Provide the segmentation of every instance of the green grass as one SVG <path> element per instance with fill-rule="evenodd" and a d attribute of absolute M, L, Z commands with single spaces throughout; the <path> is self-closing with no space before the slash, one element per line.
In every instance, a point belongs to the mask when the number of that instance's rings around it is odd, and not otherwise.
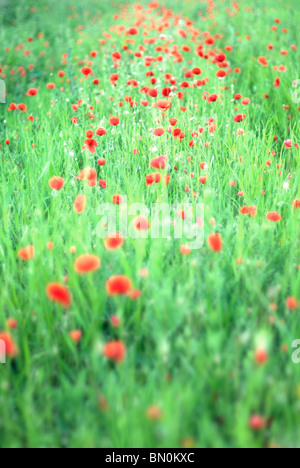
<path fill-rule="evenodd" d="M 127 37 L 112 30 L 111 25 L 124 24 L 127 28 L 134 24 L 133 8 L 123 19 L 112 19 L 121 6 L 90 0 L 80 2 L 38 1 L 32 14 L 26 1 L 0 1 L 0 77 L 6 76 L 7 105 L 0 105 L 0 282 L 0 331 L 9 331 L 18 347 L 18 356 L 0 367 L 0 447 L 180 447 L 189 443 L 197 447 L 299 447 L 300 365 L 293 364 L 291 343 L 300 336 L 299 309 L 290 311 L 285 304 L 288 296 L 300 300 L 299 211 L 292 208 L 292 201 L 300 197 L 299 149 L 286 150 L 283 143 L 287 138 L 299 144 L 299 105 L 292 101 L 292 82 L 299 77 L 299 51 L 291 50 L 291 44 L 299 45 L 298 0 L 258 2 L 241 0 L 238 13 L 231 18 L 225 10 L 232 2 L 215 0 L 214 18 L 208 19 L 206 2 L 167 2 L 176 14 L 191 18 L 200 32 L 199 39 L 181 38 L 170 18 L 170 28 L 164 31 L 171 44 L 191 46 L 191 53 L 183 52 L 183 62 L 175 63 L 172 56 L 154 49 L 165 42 L 154 29 L 147 36 L 157 38 L 157 44 L 144 44 L 143 25 L 130 48 L 134 53 L 141 43 L 146 49 L 144 56 L 164 55 L 164 61 L 145 68 L 142 60 L 122 50 Z M 200 193 L 197 201 L 205 204 L 205 238 L 217 230 L 223 237 L 223 251 L 217 255 L 207 245 L 185 257 L 179 249 L 187 240 L 127 239 L 120 251 L 108 252 L 95 232 L 101 217 L 97 212 L 100 204 L 110 202 L 115 193 L 127 195 L 129 203 L 194 203 L 192 192 Z M 131 108 L 126 101 L 121 109 L 117 103 L 129 94 L 138 103 L 145 97 L 138 91 L 143 85 L 163 89 L 165 72 L 177 77 L 177 89 L 165 119 L 152 107 L 153 97 L 148 107 Z M 223 81 L 215 77 L 217 66 L 195 55 L 194 50 L 204 31 L 223 34 L 216 42 L 218 53 L 230 44 L 234 52 L 225 52 L 231 68 L 241 67 L 241 74 L 231 73 Z M 117 273 L 129 276 L 142 297 L 134 301 L 126 297 L 108 297 L 105 286 L 106 280 Z M 146 187 L 145 176 L 156 171 L 149 167 L 149 160 L 162 153 L 168 156 L 167 170 L 172 179 L 167 189 L 161 184 Z M 44 290 L 53 280 L 62 283 L 66 275 L 73 300 L 68 311 L 49 301 Z M 72 267 L 77 256 L 92 252 L 103 260 L 101 269 L 86 276 L 79 276 Z M 123 364 L 116 365 L 103 356 L 102 345 L 114 339 L 121 339 L 128 349 Z M 185 71 L 197 66 L 210 81 L 206 86 L 180 90 Z M 98 177 L 107 180 L 108 188 L 90 187 L 74 178 L 87 166 L 97 169 Z M 106 137 L 96 137 L 98 145 L 95 155 L 82 150 L 87 129 L 101 126 L 108 130 Z M 168 118 L 175 117 L 186 138 L 181 142 L 167 132 L 161 137 L 153 137 L 153 127 L 168 129 Z M 92 85 L 92 77 L 80 83 L 80 60 L 92 59 L 94 76 L 100 79 L 100 86 Z M 80 216 L 72 209 L 75 196 L 81 192 L 87 196 L 87 207 Z M 26 263 L 17 258 L 19 249 L 33 244 L 36 258 Z M 60 192 L 52 193 L 47 182 L 54 176 L 63 176 L 66 184 Z M 256 433 L 248 425 L 253 414 L 260 414 L 266 421 L 265 427 Z M 254 360 L 256 349 L 264 347 L 269 360 L 261 367 Z M 242 205 L 257 205 L 257 216 L 253 218 L 239 214 Z M 145 413 L 154 404 L 163 411 L 159 421 L 150 420 Z M 208 104 L 202 97 L 203 92 L 223 94 L 216 103 Z M 122 51 L 121 68 L 112 68 L 111 52 Z M 278 224 L 266 221 L 266 213 L 277 210 L 283 218 Z M 206 121 L 212 116 L 218 124 L 215 136 L 208 135 Z M 235 92 L 251 99 L 249 107 L 233 102 Z M 27 113 L 7 110 L 10 103 L 26 103 Z M 72 342 L 68 333 L 76 328 L 83 332 L 79 345 Z M 204 126 L 205 131 L 190 149 L 191 132 Z M 121 118 L 120 126 L 113 130 L 107 122 L 111 113 Z M 160 81 L 152 86 L 145 74 L 151 69 Z M 116 71 L 120 76 L 117 87 L 111 87 L 109 76 Z M 9 330 L 6 323 L 8 317 L 18 320 L 18 329 Z M 109 316 L 117 315 L 123 324 L 113 329 Z M 99 395 L 106 399 L 109 408 L 104 412 L 99 406 Z M 267 55 L 269 67 L 261 67 L 256 58 Z M 248 116 L 241 124 L 232 122 L 238 112 Z M 28 88 L 40 88 L 37 97 L 27 97 Z M 125 85 L 131 77 L 139 81 L 138 89 Z M 94 105 L 95 120 L 87 119 L 89 104 Z M 275 33 L 270 30 L 276 17 L 282 21 Z M 285 64 L 288 70 L 282 74 L 271 67 Z M 112 35 L 103 46 L 99 44 L 105 31 Z M 75 113 L 71 108 L 80 98 L 84 103 Z M 95 161 L 103 156 L 107 163 L 101 169 Z M 279 89 L 272 86 L 277 75 L 282 80 Z M 203 160 L 210 166 L 205 172 L 198 167 Z M 99 51 L 96 60 L 89 57 L 91 49 Z M 141 278 L 140 269 L 148 269 L 149 277 Z M 179 90 L 186 94 L 181 102 L 175 95 Z M 57 85 L 51 92 L 45 85 L 51 81 Z M 57 77 L 59 69 L 67 72 L 63 80 Z M 70 121 L 76 114 L 80 122 L 77 127 Z M 208 176 L 205 186 L 199 182 L 200 175 Z M 17 68 L 24 67 L 27 76 L 21 77 Z M 236 129 L 244 128 L 244 136 L 236 136 Z M 46 248 L 49 240 L 55 244 L 51 252 Z M 76 255 L 70 254 L 70 246 L 77 246 Z M 289 50 L 289 56 L 279 55 L 281 50 Z M 237 266 L 236 259 L 243 257 L 244 263 Z M 269 43 L 274 45 L 274 51 L 266 51 Z M 33 123 L 26 119 L 30 114 L 36 118 Z M 282 175 L 278 175 L 277 163 L 281 166 Z M 21 42 L 25 48 L 14 50 Z M 245 196 L 236 196 L 241 189 Z"/>

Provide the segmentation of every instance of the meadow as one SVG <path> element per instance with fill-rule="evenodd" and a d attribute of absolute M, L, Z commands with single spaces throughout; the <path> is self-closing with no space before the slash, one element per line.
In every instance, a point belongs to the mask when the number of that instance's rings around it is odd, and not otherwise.
<path fill-rule="evenodd" d="M 300 391 L 300 145 L 299 0 L 277 1 L 227 0 L 108 3 L 100 0 L 38 0 L 34 2 L 0 0 L 0 78 L 6 85 L 6 103 L 0 104 L 0 338 L 3 362 L 0 366 L 0 447 L 201 448 L 221 447 L 256 448 L 300 448 Z M 163 222 L 171 228 L 169 238 L 151 238 L 151 217 L 142 209 L 155 203 L 178 207 Z M 112 233 L 101 209 L 108 206 L 125 214 L 132 205 L 140 208 L 127 214 L 134 234 L 126 236 L 118 223 Z M 202 247 L 191 248 L 189 236 L 175 237 L 174 228 L 186 225 L 205 239 Z M 204 207 L 203 217 L 196 216 L 199 205 Z"/>

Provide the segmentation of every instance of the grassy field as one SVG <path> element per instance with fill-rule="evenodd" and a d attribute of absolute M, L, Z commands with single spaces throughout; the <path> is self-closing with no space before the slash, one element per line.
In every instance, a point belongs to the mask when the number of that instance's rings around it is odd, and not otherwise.
<path fill-rule="evenodd" d="M 0 447 L 103 447 L 107 448 L 248 447 L 300 447 L 300 357 L 291 344 L 300 337 L 300 214 L 299 83 L 299 0 L 182 1 L 130 3 L 66 0 L 0 1 L 0 77 L 6 83 L 6 104 L 0 104 L 0 342 L 5 344 L 6 364 L 0 364 Z M 145 219 L 131 213 L 138 233 L 150 238 L 102 239 L 100 210 L 106 202 L 126 212 L 126 204 L 118 194 L 127 197 L 127 204 L 177 203 L 190 204 L 194 217 L 198 204 L 204 204 L 204 220 L 192 219 L 199 231 L 204 228 L 204 247 L 190 250 L 187 238 L 167 238 L 152 239 Z M 175 211 L 167 224 L 186 223 L 188 214 Z"/>

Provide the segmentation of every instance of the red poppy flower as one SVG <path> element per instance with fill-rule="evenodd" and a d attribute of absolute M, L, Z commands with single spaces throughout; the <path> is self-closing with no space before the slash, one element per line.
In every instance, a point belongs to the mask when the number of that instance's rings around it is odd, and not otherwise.
<path fill-rule="evenodd" d="M 0 332 L 0 342 L 2 341 L 4 344 L 4 349 L 0 348 L 0 353 L 3 351 L 4 352 L 4 356 L 0 354 L 0 359 L 1 357 L 3 361 L 6 356 L 13 357 L 11 358 L 16 357 L 18 353 L 18 349 L 14 342 L 14 341 L 10 333 L 6 332 Z"/>
<path fill-rule="evenodd" d="M 97 129 L 95 133 L 97 134 L 95 135 L 102 136 L 103 136 L 107 134 L 107 130 L 104 128 L 101 127 Z"/>
<path fill-rule="evenodd" d="M 116 51 L 111 54 L 111 55 L 114 60 L 121 60 L 122 56 L 120 53 L 121 52 Z"/>
<path fill-rule="evenodd" d="M 172 177 L 168 174 L 167 173 L 164 177 L 165 184 L 168 186 L 170 182 L 171 178 Z"/>
<path fill-rule="evenodd" d="M 154 105 L 154 107 L 162 111 L 166 111 L 167 110 L 171 107 L 172 103 L 166 100 L 158 100 Z"/>
<path fill-rule="evenodd" d="M 292 206 L 296 209 L 300 209 L 300 199 L 296 199 L 292 202 Z"/>
<path fill-rule="evenodd" d="M 298 300 L 297 300 L 293 297 L 289 297 L 288 299 L 287 297 L 286 303 L 287 307 L 291 310 L 294 310 L 299 308 L 300 304 Z"/>
<path fill-rule="evenodd" d="M 157 169 L 165 169 L 166 165 L 167 157 L 163 155 L 162 155 L 155 158 L 150 162 L 150 166 Z"/>
<path fill-rule="evenodd" d="M 260 348 L 255 351 L 255 360 L 257 364 L 261 365 L 265 364 L 268 360 L 268 354 L 266 350 L 262 348 Z"/>
<path fill-rule="evenodd" d="M 105 239 L 104 244 L 105 248 L 108 250 L 116 250 L 121 247 L 124 243 L 124 237 L 119 233 L 115 233 L 110 235 Z"/>
<path fill-rule="evenodd" d="M 239 123 L 246 119 L 246 115 L 242 114 L 239 114 L 234 117 L 234 122 Z"/>
<path fill-rule="evenodd" d="M 107 292 L 109 296 L 122 295 L 126 295 L 131 291 L 132 287 L 132 283 L 130 279 L 126 276 L 120 275 L 119 275 L 111 277 L 107 282 L 106 285 Z"/>
<path fill-rule="evenodd" d="M 88 76 L 92 74 L 93 73 L 92 68 L 85 66 L 81 68 L 81 73 L 85 76 L 87 77 Z"/>
<path fill-rule="evenodd" d="M 128 35 L 137 35 L 139 32 L 138 28 L 134 27 L 132 27 L 130 28 L 126 31 L 127 36 Z"/>
<path fill-rule="evenodd" d="M 11 329 L 16 329 L 18 326 L 18 321 L 12 318 L 8 318 L 6 321 L 7 326 Z"/>
<path fill-rule="evenodd" d="M 210 234 L 208 237 L 208 244 L 211 249 L 216 252 L 218 252 L 222 251 L 223 245 L 222 238 L 220 234 L 216 233 L 214 234 Z"/>
<path fill-rule="evenodd" d="M 107 182 L 105 181 L 107 180 L 100 179 L 99 182 L 99 186 L 101 186 L 101 188 L 106 189 L 108 186 Z"/>
<path fill-rule="evenodd" d="M 141 291 L 137 289 L 135 289 L 130 293 L 130 297 L 132 300 L 136 300 L 141 297 Z"/>
<path fill-rule="evenodd" d="M 58 283 L 51 283 L 46 287 L 46 292 L 48 297 L 51 301 L 59 303 L 61 305 L 65 308 L 69 308 L 71 304 L 71 296 L 69 290 L 64 286 Z"/>
<path fill-rule="evenodd" d="M 119 78 L 119 77 L 118 73 L 115 73 L 110 76 L 110 81 L 113 82 L 117 82 Z"/>
<path fill-rule="evenodd" d="M 27 106 L 25 104 L 21 103 L 17 105 L 17 109 L 23 111 L 21 112 L 26 113 L 27 109 Z"/>
<path fill-rule="evenodd" d="M 58 191 L 62 189 L 64 185 L 64 179 L 62 177 L 56 176 L 49 180 L 49 187 L 53 190 L 54 190 Z"/>
<path fill-rule="evenodd" d="M 181 254 L 187 256 L 188 254 L 189 256 L 191 252 L 191 248 L 186 245 L 182 245 L 180 248 L 180 250 Z"/>
<path fill-rule="evenodd" d="M 253 415 L 250 419 L 249 424 L 250 428 L 255 431 L 259 431 L 265 428 L 266 422 L 264 418 L 262 416 L 258 415 Z"/>
<path fill-rule="evenodd" d="M 207 102 L 210 103 L 216 102 L 218 98 L 218 95 L 217 94 L 213 94 L 207 97 Z"/>
<path fill-rule="evenodd" d="M 152 88 L 150 89 L 149 89 L 147 94 L 149 95 L 147 96 L 153 97 L 157 97 L 158 95 L 158 91 L 156 89 Z"/>
<path fill-rule="evenodd" d="M 89 187 L 95 187 L 97 184 L 97 172 L 95 170 L 91 169 L 87 171 L 87 183 Z"/>
<path fill-rule="evenodd" d="M 33 259 L 35 254 L 34 246 L 31 245 L 22 249 L 18 252 L 18 257 L 25 261 L 27 261 Z"/>
<path fill-rule="evenodd" d="M 262 57 L 258 57 L 258 61 L 261 65 L 265 67 L 268 66 L 267 58 L 264 56 L 260 56 Z"/>
<path fill-rule="evenodd" d="M 27 95 L 28 96 L 36 96 L 38 92 L 39 91 L 35 88 L 30 88 L 29 90 L 28 88 Z"/>
<path fill-rule="evenodd" d="M 116 315 L 112 315 L 110 318 L 111 325 L 116 328 L 120 326 L 121 322 L 120 318 Z"/>
<path fill-rule="evenodd" d="M 155 130 L 154 128 L 153 134 L 156 136 L 161 136 L 165 133 L 164 129 L 160 128 L 156 128 Z"/>
<path fill-rule="evenodd" d="M 157 421 L 161 420 L 163 416 L 163 412 L 160 407 L 156 405 L 153 405 L 149 407 L 146 413 L 147 418 L 152 421 Z"/>
<path fill-rule="evenodd" d="M 122 204 L 124 200 L 124 197 L 123 196 L 119 194 L 115 194 L 114 196 L 113 194 L 113 204 L 118 205 Z"/>
<path fill-rule="evenodd" d="M 172 133 L 175 138 L 179 137 L 182 133 L 180 128 L 175 128 Z"/>
<path fill-rule="evenodd" d="M 120 122 L 120 121 L 119 117 L 113 116 L 111 116 L 109 120 L 109 124 L 112 126 L 118 126 Z"/>
<path fill-rule="evenodd" d="M 154 184 L 155 183 L 159 183 L 161 180 L 161 174 L 159 173 L 153 173 L 155 174 L 150 174 L 146 176 L 146 185 L 149 186 Z"/>
<path fill-rule="evenodd" d="M 289 139 L 285 141 L 284 144 L 285 148 L 287 149 L 291 149 L 292 147 L 292 141 L 293 140 Z"/>
<path fill-rule="evenodd" d="M 74 210 L 79 214 L 83 212 L 86 206 L 86 196 L 82 194 L 79 194 L 76 198 L 74 204 Z"/>
<path fill-rule="evenodd" d="M 249 215 L 249 214 L 253 217 L 255 217 L 257 213 L 257 207 L 255 206 L 244 206 L 240 209 L 240 213 L 244 215 Z"/>
<path fill-rule="evenodd" d="M 73 342 L 77 343 L 81 340 L 82 336 L 82 331 L 78 330 L 73 330 L 69 332 L 69 335 L 72 341 L 75 341 Z"/>
<path fill-rule="evenodd" d="M 17 108 L 17 107 L 15 103 L 11 103 L 8 108 L 9 113 L 10 112 L 18 109 Z"/>
<path fill-rule="evenodd" d="M 246 215 L 250 214 L 251 211 L 249 206 L 243 206 L 240 210 L 240 212 L 241 214 Z"/>
<path fill-rule="evenodd" d="M 216 77 L 220 78 L 224 78 L 227 74 L 225 70 L 219 70 L 218 72 L 217 70 Z"/>
<path fill-rule="evenodd" d="M 148 219 L 144 216 L 142 215 L 138 215 L 133 221 L 134 226 L 137 231 L 145 231 L 149 229 L 150 227 L 150 225 Z"/>
<path fill-rule="evenodd" d="M 99 269 L 101 265 L 101 260 L 97 256 L 90 254 L 84 254 L 76 259 L 74 265 L 75 271 L 79 274 L 86 274 L 92 272 L 93 272 Z"/>
<path fill-rule="evenodd" d="M 246 106 L 250 104 L 251 100 L 248 98 L 243 98 L 241 102 L 243 106 Z"/>
<path fill-rule="evenodd" d="M 169 97 L 169 95 L 170 95 L 172 91 L 171 88 L 163 88 L 161 93 L 163 93 L 161 94 L 165 97 Z"/>
<path fill-rule="evenodd" d="M 282 220 L 282 219 L 281 215 L 277 212 L 269 212 L 266 216 L 267 220 L 268 220 L 272 222 L 277 222 Z"/>
<path fill-rule="evenodd" d="M 87 149 L 89 152 L 94 153 L 96 152 L 96 148 L 98 144 L 98 143 L 95 139 L 91 138 L 87 138 L 84 143 L 86 143 L 85 144 L 82 149 Z"/>
<path fill-rule="evenodd" d="M 54 243 L 50 241 L 48 241 L 47 244 L 47 248 L 49 251 L 53 250 L 54 247 Z"/>
<path fill-rule="evenodd" d="M 113 361 L 117 363 L 121 363 L 124 361 L 126 353 L 126 348 L 124 344 L 120 341 L 111 341 L 104 346 L 103 352 L 104 354 L 108 359 Z"/>
<path fill-rule="evenodd" d="M 202 70 L 200 68 L 196 67 L 192 69 L 192 72 L 193 74 L 198 76 L 202 74 Z"/>

